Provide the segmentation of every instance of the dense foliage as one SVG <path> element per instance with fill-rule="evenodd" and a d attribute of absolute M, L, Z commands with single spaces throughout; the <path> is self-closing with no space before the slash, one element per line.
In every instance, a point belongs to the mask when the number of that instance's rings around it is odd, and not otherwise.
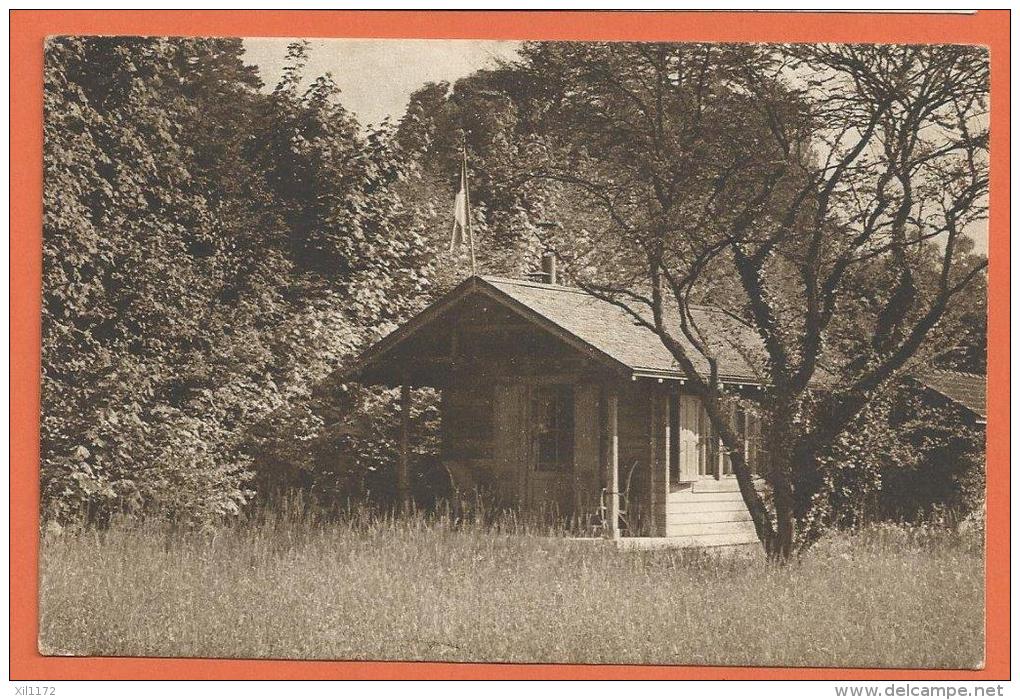
<path fill-rule="evenodd" d="M 806 532 L 814 536 L 833 528 L 858 528 L 877 521 L 942 523 L 952 525 L 972 514 L 981 518 L 985 495 L 985 432 L 965 410 L 918 387 L 915 382 L 908 380 L 889 389 L 868 406 L 839 437 L 823 458 L 823 480 L 802 523 Z"/>
<path fill-rule="evenodd" d="M 391 323 L 425 301 L 433 252 L 415 215 L 396 192 L 406 166 L 384 132 L 363 133 L 338 102 L 338 90 L 327 75 L 300 89 L 305 46 L 293 45 L 285 77 L 271 94 L 265 94 L 253 68 L 243 65 L 240 41 L 100 38 L 60 38 L 46 47 L 43 351 L 42 496 L 46 514 L 61 519 L 104 519 L 117 510 L 158 512 L 178 519 L 199 521 L 235 511 L 252 497 L 252 466 L 286 449 L 306 457 L 309 443 L 320 438 L 328 419 L 309 405 L 313 389 L 379 324 Z"/>

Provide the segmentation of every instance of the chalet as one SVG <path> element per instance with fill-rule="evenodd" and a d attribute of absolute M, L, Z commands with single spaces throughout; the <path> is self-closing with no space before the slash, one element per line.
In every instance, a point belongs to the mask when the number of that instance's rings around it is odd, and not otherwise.
<path fill-rule="evenodd" d="M 472 276 L 366 351 L 345 375 L 345 380 L 400 388 L 404 415 L 397 491 L 408 494 L 408 419 L 413 387 L 431 387 L 441 391 L 441 459 L 460 488 L 485 488 L 505 504 L 530 512 L 557 513 L 604 523 L 603 535 L 669 538 L 679 545 L 699 546 L 755 543 L 754 527 L 739 492 L 728 457 L 697 398 L 685 389 L 684 376 L 659 338 L 617 306 L 578 289 L 556 284 L 554 259 L 544 259 L 543 281 Z M 751 358 L 761 343 L 754 331 L 720 308 L 693 307 L 693 319 L 713 344 L 724 389 L 751 395 L 760 383 Z M 760 457 L 754 412 L 741 410 L 736 417 L 745 435 L 744 447 L 752 464 Z"/>

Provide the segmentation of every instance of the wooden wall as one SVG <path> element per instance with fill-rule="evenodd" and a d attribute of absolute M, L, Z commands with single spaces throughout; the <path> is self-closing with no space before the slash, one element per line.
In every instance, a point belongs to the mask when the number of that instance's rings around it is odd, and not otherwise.
<path fill-rule="evenodd" d="M 502 504 L 520 507 L 527 499 L 527 466 L 531 459 L 530 432 L 528 428 L 529 400 L 528 385 L 522 382 L 496 384 L 494 407 L 495 408 L 494 457 L 493 467 L 499 486 L 499 494 Z"/>
<path fill-rule="evenodd" d="M 627 491 L 627 518 L 628 530 L 623 534 L 633 536 L 665 536 L 667 518 L 666 497 L 669 490 L 669 462 L 672 437 L 670 427 L 670 402 L 675 402 L 675 393 L 669 384 L 646 379 L 620 383 L 619 435 L 620 491 Z M 630 478 L 629 490 L 627 482 L 629 474 Z"/>
<path fill-rule="evenodd" d="M 444 458 L 455 459 L 491 459 L 493 455 L 493 405 L 494 393 L 492 385 L 479 384 L 470 386 L 460 385 L 452 386 L 443 391 L 441 397 L 441 453 Z"/>
<path fill-rule="evenodd" d="M 649 532 L 654 536 L 666 536 L 667 520 L 667 496 L 670 490 L 669 477 L 669 462 L 671 455 L 671 439 L 670 412 L 675 409 L 676 397 L 669 387 L 657 383 L 652 385 L 648 393 L 649 415 L 650 452 L 649 457 Z"/>
<path fill-rule="evenodd" d="M 441 407 L 442 459 L 462 493 L 483 490 L 497 497 L 501 505 L 527 508 L 583 517 L 595 512 L 600 504 L 601 468 L 600 431 L 601 386 L 598 382 L 581 380 L 573 384 L 574 432 L 573 468 L 570 472 L 537 475 L 531 471 L 533 461 L 530 407 L 532 386 L 547 380 L 561 382 L 562 378 L 522 377 L 501 377 L 488 382 L 466 385 L 452 385 L 443 390 Z"/>
<path fill-rule="evenodd" d="M 582 517 L 596 512 L 600 505 L 601 495 L 601 469 L 603 462 L 601 446 L 601 386 L 594 382 L 583 382 L 574 385 L 574 461 L 573 472 L 574 512 Z"/>
<path fill-rule="evenodd" d="M 643 382 L 622 382 L 619 386 L 619 414 L 618 423 L 619 445 L 619 483 L 621 493 L 626 493 L 626 521 L 629 528 L 622 534 L 632 536 L 650 535 L 650 480 L 649 467 L 650 445 L 650 404 L 647 385 Z"/>
<path fill-rule="evenodd" d="M 533 459 L 530 408 L 532 387 L 545 381 L 563 382 L 563 378 L 503 377 L 492 381 L 448 386 L 442 393 L 442 458 L 463 494 L 470 496 L 475 489 L 496 497 L 501 505 L 587 518 L 601 505 L 602 470 L 607 458 L 603 442 L 606 382 L 581 378 L 573 384 L 574 416 L 574 460 L 572 472 L 553 477 L 531 473 Z M 618 441 L 620 491 L 628 489 L 625 536 L 663 536 L 680 539 L 692 546 L 745 544 L 757 541 L 753 526 L 734 477 L 700 478 L 684 462 L 697 458 L 692 449 L 684 449 L 685 441 L 697 440 L 698 418 L 689 398 L 668 385 L 641 379 L 614 383 L 619 396 Z M 669 460 L 679 458 L 681 482 L 669 483 Z M 670 411 L 677 412 L 676 436 L 670 428 Z M 670 447 L 679 439 L 678 450 Z"/>
<path fill-rule="evenodd" d="M 440 456 L 450 475 L 455 491 L 462 497 L 473 498 L 476 493 L 497 496 L 502 486 L 493 468 L 495 415 L 494 406 L 494 393 L 492 385 L 468 385 L 452 385 L 443 390 L 441 396 L 441 452 Z"/>

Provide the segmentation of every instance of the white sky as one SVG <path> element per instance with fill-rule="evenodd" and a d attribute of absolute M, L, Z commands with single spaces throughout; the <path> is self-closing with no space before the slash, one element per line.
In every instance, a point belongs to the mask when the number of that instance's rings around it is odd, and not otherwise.
<path fill-rule="evenodd" d="M 342 91 L 341 102 L 348 109 L 355 113 L 362 124 L 378 124 L 387 114 L 397 120 L 403 115 L 410 94 L 427 82 L 454 81 L 495 63 L 496 59 L 508 59 L 516 56 L 519 41 L 369 39 L 310 39 L 309 60 L 304 72 L 306 77 L 313 79 L 327 72 L 331 73 Z M 246 61 L 258 66 L 263 81 L 270 90 L 277 84 L 282 73 L 287 45 L 296 39 L 289 38 L 245 38 Z"/>

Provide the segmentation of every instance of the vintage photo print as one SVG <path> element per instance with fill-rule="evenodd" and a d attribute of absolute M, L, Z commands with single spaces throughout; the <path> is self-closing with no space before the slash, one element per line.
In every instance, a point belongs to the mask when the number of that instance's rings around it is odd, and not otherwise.
<path fill-rule="evenodd" d="M 39 600 L 38 648 L 43 655 L 865 668 L 979 669 L 985 664 L 985 460 L 989 155 L 989 52 L 976 45 L 171 37 L 54 35 L 45 42 Z"/>

